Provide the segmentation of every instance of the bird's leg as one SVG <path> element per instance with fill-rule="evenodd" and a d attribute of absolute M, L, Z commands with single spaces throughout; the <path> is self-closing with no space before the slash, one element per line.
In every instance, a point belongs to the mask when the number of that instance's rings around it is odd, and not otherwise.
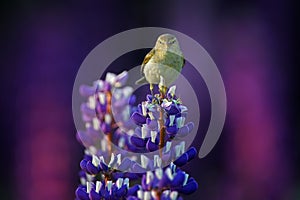
<path fill-rule="evenodd" d="M 165 80 L 163 76 L 160 76 L 159 88 L 161 99 L 164 99 L 165 97 L 165 96 L 167 89 Z"/>
<path fill-rule="evenodd" d="M 150 83 L 150 89 L 152 97 L 152 103 L 154 103 L 154 94 L 153 90 L 154 88 L 152 83 Z"/>
<path fill-rule="evenodd" d="M 160 89 L 161 98 L 165 98 L 166 93 L 168 88 L 165 86 L 161 86 Z"/>

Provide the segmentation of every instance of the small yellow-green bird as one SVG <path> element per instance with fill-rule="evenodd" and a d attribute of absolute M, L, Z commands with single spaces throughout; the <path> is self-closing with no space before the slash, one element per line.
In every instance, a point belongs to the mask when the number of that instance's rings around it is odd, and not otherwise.
<path fill-rule="evenodd" d="M 143 62 L 141 66 L 141 70 L 142 78 L 136 81 L 136 84 L 142 84 L 147 82 L 150 83 L 150 89 L 153 96 L 153 84 L 163 84 L 163 87 L 167 88 L 176 80 L 183 67 L 185 63 L 185 60 L 181 51 L 178 41 L 174 35 L 168 34 L 164 34 L 159 36 L 154 47 L 145 57 Z"/>

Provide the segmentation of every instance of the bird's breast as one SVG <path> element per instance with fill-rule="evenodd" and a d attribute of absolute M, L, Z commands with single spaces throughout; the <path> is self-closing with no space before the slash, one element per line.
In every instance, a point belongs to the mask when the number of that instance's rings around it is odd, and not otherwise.
<path fill-rule="evenodd" d="M 160 80 L 160 76 L 164 77 L 166 84 L 166 86 L 168 86 L 177 79 L 182 67 L 182 63 L 178 62 L 180 61 L 173 58 L 169 59 L 171 60 L 165 59 L 161 59 L 163 60 L 152 58 L 151 58 L 144 68 L 144 74 L 147 81 L 152 84 L 159 84 Z"/>

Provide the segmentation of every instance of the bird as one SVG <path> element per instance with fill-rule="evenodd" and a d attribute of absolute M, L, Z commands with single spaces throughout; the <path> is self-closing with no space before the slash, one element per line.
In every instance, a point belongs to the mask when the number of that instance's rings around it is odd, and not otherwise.
<path fill-rule="evenodd" d="M 148 82 L 150 85 L 150 90 L 153 98 L 153 84 L 159 84 L 160 92 L 165 93 L 167 89 L 178 77 L 185 63 L 185 60 L 177 39 L 174 35 L 167 33 L 159 36 L 156 42 L 154 47 L 145 57 L 142 63 L 140 71 L 142 77 L 138 80 L 136 82 L 137 85 L 144 84 Z"/>

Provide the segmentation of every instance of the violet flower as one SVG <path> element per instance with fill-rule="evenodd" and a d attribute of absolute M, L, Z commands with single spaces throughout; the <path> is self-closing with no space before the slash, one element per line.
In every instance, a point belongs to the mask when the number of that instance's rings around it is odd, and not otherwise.
<path fill-rule="evenodd" d="M 191 132 L 194 126 L 193 122 L 185 123 L 187 113 L 187 109 L 175 94 L 176 87 L 174 86 L 169 89 L 165 97 L 147 95 L 146 100 L 141 103 L 136 107 L 133 106 L 136 99 L 133 93 L 133 88 L 125 86 L 128 75 L 127 71 L 117 75 L 108 72 L 105 79 L 97 81 L 91 86 L 85 85 L 80 88 L 81 95 L 87 98 L 87 101 L 81 105 L 82 119 L 85 122 L 86 130 L 78 131 L 77 136 L 79 141 L 85 148 L 85 154 L 80 163 L 81 170 L 79 174 L 80 180 L 80 184 L 76 190 L 75 194 L 77 200 L 123 199 L 136 200 L 153 200 L 157 199 L 164 200 L 171 200 L 182 199 L 181 194 L 189 194 L 195 191 L 198 186 L 197 182 L 186 173 L 179 168 L 195 158 L 197 152 L 195 148 L 191 147 L 186 152 L 185 141 L 180 141 Z M 160 146 L 161 132 L 161 121 L 165 127 L 164 146 Z M 128 152 L 140 153 L 133 156 L 127 156 Z M 163 119 L 160 118 L 161 110 L 163 108 Z M 112 145 L 117 148 L 119 148 L 116 154 Z M 149 156 L 143 153 L 154 152 Z M 180 143 L 174 139 L 179 138 Z M 161 153 L 153 153 L 157 151 Z"/>
<path fill-rule="evenodd" d="M 103 199 L 116 200 L 123 199 L 128 196 L 135 195 L 140 188 L 140 186 L 136 185 L 138 186 L 129 187 L 129 180 L 128 178 L 124 179 L 123 178 L 119 178 L 116 182 L 110 181 L 96 181 L 95 185 L 93 182 L 88 182 L 86 186 L 82 186 L 82 185 L 78 187 L 75 193 L 78 200 L 99 200 Z"/>
<path fill-rule="evenodd" d="M 138 110 L 132 114 L 131 119 L 140 127 L 136 129 L 135 134 L 130 139 L 131 143 L 140 149 L 150 152 L 155 151 L 159 148 L 160 128 L 159 124 L 160 116 L 160 108 L 162 107 L 164 111 L 163 119 L 162 119 L 166 128 L 166 135 L 164 139 L 166 142 L 171 141 L 176 137 L 182 138 L 192 131 L 194 127 L 193 122 L 185 123 L 187 112 L 187 107 L 183 105 L 179 99 L 175 95 L 176 86 L 172 86 L 169 90 L 166 98 L 162 99 L 156 96 L 156 102 L 151 99 L 154 98 L 150 95 L 147 96 L 147 100 L 138 105 Z M 162 102 L 160 106 L 157 102 L 158 101 Z"/>
<path fill-rule="evenodd" d="M 137 191 L 137 197 L 131 199 L 138 199 L 142 200 L 146 199 L 150 200 L 161 199 L 168 199 L 172 200 L 181 199 L 179 195 L 180 193 L 185 194 L 190 194 L 196 191 L 198 187 L 197 182 L 186 173 L 181 170 L 172 163 L 171 162 L 170 166 L 165 169 L 159 168 L 153 172 L 149 171 L 143 176 L 141 181 L 142 185 L 141 189 Z"/>

